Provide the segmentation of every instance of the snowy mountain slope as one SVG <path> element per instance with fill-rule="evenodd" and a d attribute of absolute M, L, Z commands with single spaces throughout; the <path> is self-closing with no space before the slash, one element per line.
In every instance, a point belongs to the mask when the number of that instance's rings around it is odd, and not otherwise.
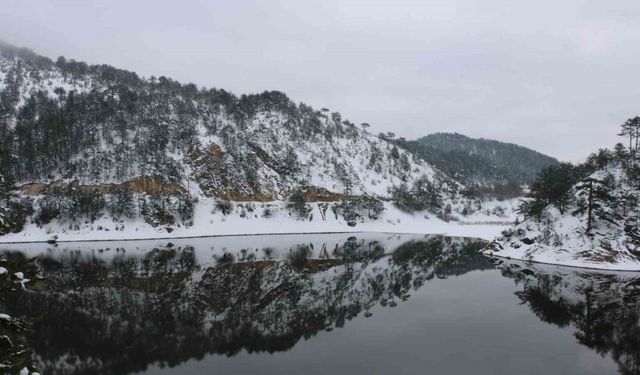
<path fill-rule="evenodd" d="M 381 196 L 388 196 L 388 188 L 424 175 L 434 179 L 438 173 L 428 164 L 414 159 L 412 155 L 342 119 L 339 113 L 315 110 L 303 104 L 295 104 L 282 93 L 273 92 L 237 97 L 223 90 L 200 89 L 163 78 L 140 79 L 135 74 L 106 66 L 94 66 L 61 60 L 54 64 L 41 57 L 26 57 L 4 49 L 0 62 L 4 112 L 14 126 L 12 151 L 17 159 L 10 165 L 18 184 L 78 179 L 83 184 L 127 181 L 139 176 L 160 174 L 170 182 L 186 187 L 188 179 L 205 186 L 205 195 L 246 200 L 254 195 L 280 200 L 288 190 L 301 181 L 336 192 L 349 191 Z M 64 155 L 57 154 L 59 143 L 76 146 Z M 32 147 L 41 152 L 28 156 L 25 147 Z M 44 136 L 55 138 L 48 143 Z"/>
<path fill-rule="evenodd" d="M 512 213 L 494 212 L 478 217 L 478 212 L 485 212 L 482 198 L 462 196 L 463 185 L 384 137 L 375 136 L 326 108 L 320 110 L 292 102 L 285 94 L 276 91 L 237 96 L 221 89 L 206 89 L 160 77 L 140 78 L 136 74 L 106 65 L 90 65 L 61 57 L 55 62 L 31 52 L 0 43 L 0 232 L 6 241 L 57 236 L 68 239 L 143 238 L 141 233 L 195 235 L 239 233 L 262 233 L 267 227 L 302 227 L 296 221 L 314 222 L 311 232 L 351 228 L 369 221 L 383 223 L 372 227 L 391 230 L 404 215 L 395 209 L 387 216 L 389 199 L 407 211 L 417 212 L 420 219 L 437 217 L 450 222 L 475 213 L 472 222 L 494 221 L 500 217 L 513 217 Z M 289 209 L 282 220 L 275 220 L 268 225 L 229 227 L 234 202 L 273 203 L 276 209 Z M 329 225 L 325 212 L 332 212 L 336 223 Z"/>
<path fill-rule="evenodd" d="M 638 234 L 638 219 L 639 208 L 637 197 L 639 192 L 636 172 L 637 162 L 629 162 L 613 159 L 604 166 L 586 175 L 571 188 L 564 204 L 559 208 L 554 205 L 545 206 L 536 217 L 531 217 L 514 227 L 503 232 L 501 237 L 497 238 L 487 251 L 499 256 L 540 262 L 582 267 L 621 270 L 640 270 L 640 244 Z"/>

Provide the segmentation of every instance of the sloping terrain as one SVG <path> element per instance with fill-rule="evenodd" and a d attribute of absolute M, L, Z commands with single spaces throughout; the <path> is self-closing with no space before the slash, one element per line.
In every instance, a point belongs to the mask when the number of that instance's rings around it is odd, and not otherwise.
<path fill-rule="evenodd" d="M 581 178 L 565 193 L 553 203 L 540 207 L 535 207 L 536 200 L 527 208 L 530 212 L 529 218 L 518 225 L 503 232 L 488 251 L 500 256 L 542 262 L 574 266 L 620 270 L 640 270 L 640 241 L 638 219 L 639 207 L 638 162 L 634 160 L 620 159 L 614 157 Z"/>
<path fill-rule="evenodd" d="M 199 88 L 192 84 L 181 84 L 165 77 L 144 79 L 132 73 L 104 65 L 97 66 L 60 58 L 55 62 L 29 52 L 4 46 L 0 60 L 0 91 L 4 151 L 9 151 L 2 161 L 3 169 L 18 184 L 76 180 L 83 184 L 121 183 L 142 176 L 150 176 L 186 189 L 190 183 L 197 184 L 206 196 L 240 200 L 281 200 L 288 190 L 302 182 L 338 193 L 363 193 L 386 196 L 390 187 L 426 175 L 432 180 L 442 177 L 430 166 L 392 144 L 358 128 L 339 114 L 294 103 L 283 93 L 273 91 L 255 95 L 236 96 L 224 90 Z"/>
<path fill-rule="evenodd" d="M 468 185 L 476 184 L 485 185 L 506 184 L 510 182 L 521 185 L 531 183 L 540 170 L 551 165 L 558 164 L 558 160 L 522 146 L 483 138 L 476 139 L 455 133 L 435 133 L 415 140 L 400 142 L 405 147 L 439 169 Z"/>
<path fill-rule="evenodd" d="M 123 232 L 128 222 L 142 221 L 146 227 L 169 232 L 181 228 L 207 225 L 207 214 L 233 212 L 231 202 L 277 202 L 293 211 L 288 215 L 297 220 L 311 220 L 312 203 L 331 202 L 331 210 L 351 226 L 364 220 L 379 220 L 387 199 L 401 200 L 404 211 L 423 211 L 448 220 L 454 214 L 460 214 L 472 204 L 460 194 L 461 184 L 387 139 L 375 136 L 342 117 L 340 113 L 294 103 L 284 94 L 276 91 L 237 96 L 224 90 L 199 88 L 193 84 L 182 84 L 165 77 L 140 78 L 136 74 L 106 65 L 90 65 L 61 57 L 54 61 L 27 50 L 0 43 L 0 235 L 25 229 L 40 231 L 52 237 L 66 233 L 106 230 Z"/>
<path fill-rule="evenodd" d="M 193 84 L 182 84 L 165 77 L 144 77 L 106 65 L 90 65 L 61 57 L 54 62 L 31 51 L 0 43 L 0 234 L 4 242 L 56 239 L 142 238 L 146 237 L 305 231 L 343 231 L 370 221 L 369 230 L 394 230 L 408 222 L 420 231 L 418 222 L 431 217 L 431 231 L 444 232 L 441 224 L 469 216 L 472 222 L 499 222 L 512 219 L 512 203 L 486 203 L 482 197 L 464 194 L 464 186 L 385 137 L 375 136 L 345 119 L 339 113 L 295 103 L 284 94 L 276 91 L 237 96 L 221 89 L 199 88 Z"/>

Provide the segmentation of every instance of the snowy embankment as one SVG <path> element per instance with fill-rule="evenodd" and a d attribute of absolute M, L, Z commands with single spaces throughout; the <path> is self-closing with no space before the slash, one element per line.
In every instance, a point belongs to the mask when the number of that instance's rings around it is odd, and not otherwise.
<path fill-rule="evenodd" d="M 549 229 L 542 226 L 538 227 L 535 223 L 525 222 L 514 228 L 507 231 L 489 246 L 485 253 L 491 255 L 505 258 L 565 266 L 616 271 L 640 271 L 640 262 L 636 256 L 629 252 L 624 242 L 624 236 L 615 237 L 615 234 L 604 235 L 599 233 L 593 236 L 585 236 L 582 232 L 584 224 L 581 218 L 557 215 L 552 227 L 558 232 L 554 232 L 552 242 L 540 240 L 549 236 Z"/>
<path fill-rule="evenodd" d="M 587 250 L 577 251 L 545 245 L 535 244 L 524 248 L 506 247 L 497 251 L 494 249 L 488 249 L 484 251 L 485 254 L 503 258 L 527 261 L 538 263 L 564 266 L 569 267 L 615 271 L 640 271 L 640 262 L 623 251 L 619 252 L 614 261 L 597 257 L 587 256 Z"/>
<path fill-rule="evenodd" d="M 236 202 L 231 213 L 224 214 L 215 208 L 215 201 L 204 198 L 195 207 L 193 225 L 187 227 L 178 225 L 153 227 L 140 219 L 128 221 L 114 221 L 110 218 L 103 217 L 93 222 L 76 223 L 54 222 L 41 226 L 31 223 L 26 224 L 24 229 L 18 233 L 11 233 L 0 237 L 0 243 L 44 242 L 54 238 L 58 241 L 85 241 L 154 239 L 233 235 L 350 232 L 377 232 L 400 233 L 439 234 L 453 236 L 474 237 L 489 240 L 494 238 L 507 227 L 512 219 L 509 215 L 500 217 L 475 215 L 472 224 L 462 221 L 446 222 L 427 212 L 410 214 L 398 209 L 390 203 L 385 203 L 385 209 L 379 219 L 359 222 L 354 226 L 349 226 L 342 216 L 336 215 L 329 209 L 323 213 L 318 203 L 310 204 L 311 210 L 306 220 L 300 219 L 286 207 L 284 202 Z"/>
<path fill-rule="evenodd" d="M 617 271 L 640 271 L 640 250 L 636 233 L 637 223 L 637 208 L 624 199 L 635 195 L 636 189 L 628 179 L 622 166 L 613 165 L 607 169 L 594 172 L 588 177 L 596 181 L 610 181 L 606 196 L 606 202 L 599 202 L 606 193 L 600 192 L 601 196 L 593 196 L 593 214 L 589 223 L 587 207 L 580 213 L 580 205 L 586 206 L 589 201 L 579 195 L 579 190 L 575 186 L 570 192 L 573 198 L 571 205 L 562 212 L 557 207 L 550 205 L 546 207 L 538 219 L 531 218 L 505 231 L 486 249 L 485 253 L 501 257 L 566 266 Z"/>

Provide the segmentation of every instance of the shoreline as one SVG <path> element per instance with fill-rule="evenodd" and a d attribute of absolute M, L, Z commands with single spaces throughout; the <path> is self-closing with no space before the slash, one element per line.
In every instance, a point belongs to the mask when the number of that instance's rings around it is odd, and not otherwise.
<path fill-rule="evenodd" d="M 488 253 L 481 251 L 485 256 L 508 260 L 521 261 L 519 262 L 538 264 L 579 269 L 600 271 L 623 272 L 636 273 L 640 273 L 640 265 L 639 263 L 638 268 L 634 269 L 606 268 L 599 267 L 582 265 L 575 265 L 563 263 L 554 263 L 528 259 L 524 259 L 511 256 L 498 255 L 495 253 Z"/>
<path fill-rule="evenodd" d="M 93 239 L 63 240 L 56 240 L 52 245 L 60 243 L 77 243 L 100 242 L 116 242 L 120 241 L 127 242 L 140 241 L 189 239 L 206 238 L 233 237 L 264 236 L 274 236 L 281 235 L 285 236 L 319 234 L 338 234 L 361 233 L 378 233 L 401 234 L 415 234 L 413 233 L 364 231 L 325 231 L 321 232 L 295 232 L 249 233 L 197 235 L 160 237 L 127 238 Z M 36 240 L 34 241 L 14 241 L 6 242 L 0 241 L 0 245 L 23 244 L 37 244 L 50 243 L 46 240 Z M 418 235 L 422 233 L 414 233 Z"/>
<path fill-rule="evenodd" d="M 424 235 L 475 238 L 489 242 L 491 241 L 482 238 L 468 235 L 438 232 L 400 232 L 384 230 L 355 230 L 353 231 L 319 231 L 281 232 L 259 233 L 235 233 L 221 234 L 174 236 L 167 236 L 136 238 L 111 239 L 93 239 L 61 240 L 49 245 L 63 244 L 113 242 L 128 242 L 162 240 L 182 240 L 195 239 L 218 238 L 241 237 L 278 236 L 293 236 L 316 235 L 343 234 L 353 234 L 374 233 L 392 235 Z M 634 268 L 617 268 L 601 267 L 591 264 L 587 265 L 581 264 L 569 264 L 562 262 L 557 263 L 520 258 L 509 255 L 499 255 L 494 252 L 489 252 L 481 251 L 482 254 L 490 258 L 518 261 L 528 264 L 537 264 L 593 271 L 604 271 L 634 273 L 640 273 L 640 264 Z M 34 241 L 16 241 L 6 242 L 0 241 L 0 246 L 20 245 L 29 244 L 48 244 L 47 240 L 36 240 Z"/>

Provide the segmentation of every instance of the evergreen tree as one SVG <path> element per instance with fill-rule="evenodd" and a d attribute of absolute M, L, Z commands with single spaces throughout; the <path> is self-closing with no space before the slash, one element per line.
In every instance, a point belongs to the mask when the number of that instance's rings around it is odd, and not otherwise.
<path fill-rule="evenodd" d="M 283 161 L 284 166 L 289 175 L 293 175 L 297 174 L 300 170 L 300 166 L 297 155 L 295 151 L 292 147 L 288 147 L 284 156 Z"/>
<path fill-rule="evenodd" d="M 259 167 L 258 161 L 256 155 L 253 153 L 249 153 L 245 159 L 245 168 L 244 166 L 247 181 L 251 187 L 254 191 L 259 191 L 258 169 Z"/>
<path fill-rule="evenodd" d="M 519 206 L 518 211 L 519 213 L 523 214 L 525 218 L 533 218 L 536 222 L 540 223 L 542 219 L 546 205 L 543 200 L 535 199 L 525 201 Z"/>
<path fill-rule="evenodd" d="M 640 138 L 640 117 L 636 116 L 627 120 L 621 125 L 621 129 L 618 135 L 629 138 L 629 148 L 630 154 L 635 155 L 638 150 L 638 138 Z"/>
<path fill-rule="evenodd" d="M 411 187 L 410 187 L 405 184 L 395 187 L 391 191 L 392 199 L 395 205 L 404 210 L 409 212 L 427 210 L 435 212 L 442 208 L 442 199 L 439 190 L 426 176 L 422 176 L 421 178 L 417 179 Z"/>
<path fill-rule="evenodd" d="M 570 190 L 576 181 L 576 172 L 570 163 L 564 163 L 551 166 L 540 171 L 540 172 L 531 186 L 529 196 L 535 200 L 539 201 L 539 204 L 545 206 L 550 204 L 558 208 L 561 213 L 564 213 L 566 208 L 570 202 L 571 197 Z"/>
<path fill-rule="evenodd" d="M 0 92 L 0 200 L 6 199 L 6 204 L 8 205 L 9 196 L 15 182 L 12 169 L 13 159 L 11 150 L 13 138 L 9 123 L 13 110 L 8 104 L 4 92 Z"/>
<path fill-rule="evenodd" d="M 622 143 L 617 143 L 614 147 L 614 157 L 619 160 L 622 161 L 627 160 L 630 154 L 628 150 L 626 149 Z"/>
<path fill-rule="evenodd" d="M 307 204 L 307 200 L 306 187 L 302 185 L 299 185 L 291 191 L 288 197 L 288 207 L 300 218 L 306 218 L 309 211 L 309 208 Z"/>
<path fill-rule="evenodd" d="M 398 148 L 394 145 L 392 148 L 390 156 L 391 155 L 394 159 L 398 159 L 400 156 Z"/>
<path fill-rule="evenodd" d="M 611 179 L 600 180 L 590 177 L 584 179 L 576 186 L 576 190 L 579 197 L 574 214 L 585 215 L 587 219 L 586 234 L 590 234 L 595 225 L 596 220 L 602 220 L 613 223 L 614 214 L 613 209 L 616 203 L 610 192 L 613 189 Z"/>

